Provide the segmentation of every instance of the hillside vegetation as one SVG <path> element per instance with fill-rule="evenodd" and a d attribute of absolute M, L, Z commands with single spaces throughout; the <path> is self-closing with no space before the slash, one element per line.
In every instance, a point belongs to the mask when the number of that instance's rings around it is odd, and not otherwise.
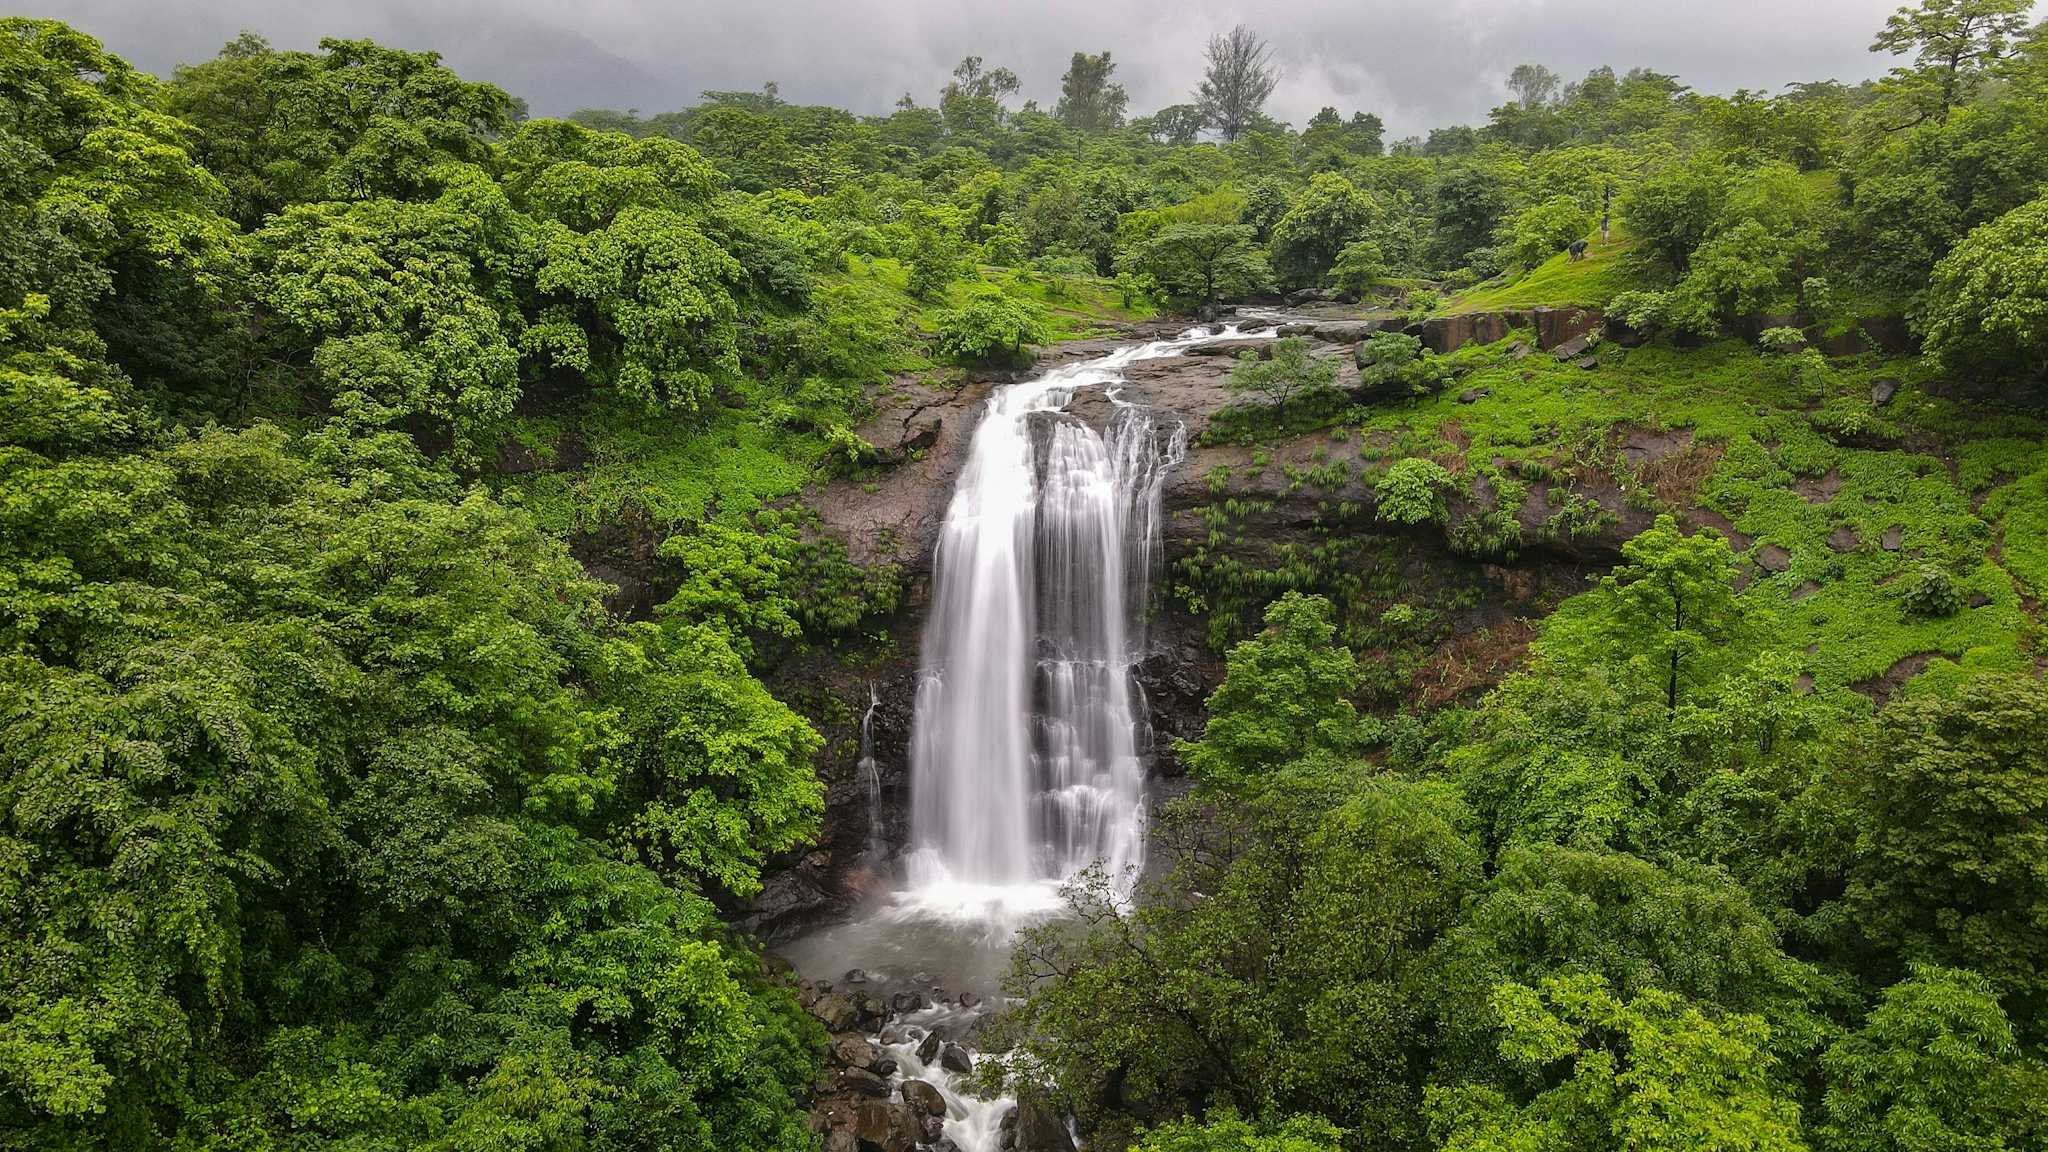
<path fill-rule="evenodd" d="M 2024 0 L 1923 0 L 1875 30 L 1886 78 L 1709 95 L 1642 67 L 1564 80 L 1527 63 L 1487 122 L 1390 141 L 1377 115 L 1326 108 L 1298 129 L 1267 117 L 1271 56 L 1255 28 L 1216 38 L 1196 99 L 1132 119 L 1109 53 L 1076 53 L 1057 108 L 1013 107 L 1017 77 L 971 56 L 936 95 L 877 117 L 787 102 L 773 85 L 650 116 L 596 109 L 553 120 L 421 53 L 342 38 L 287 52 L 249 34 L 167 78 L 148 77 L 62 22 L 0 19 L 0 1107 L 0 1145 L 30 1150 L 846 1150 L 807 1116 L 831 1038 L 735 916 L 818 838 L 847 704 L 769 689 L 794 665 L 877 660 L 907 605 L 909 554 L 857 565 L 813 505 L 827 480 L 870 485 L 923 450 L 858 433 L 897 394 L 971 397 L 1054 342 L 1285 299 L 1354 330 L 1339 361 L 1297 337 L 1235 362 L 1207 438 L 1258 463 L 1208 476 L 1207 542 L 1170 558 L 1171 602 L 1201 616 L 1224 663 L 1197 735 L 1172 749 L 1189 786 L 1154 819 L 1168 867 L 1132 895 L 1099 874 L 1070 887 L 1074 916 L 1027 934 L 976 1075 L 1071 1117 L 1091 1152 L 1652 1151 L 2016 1152 L 2048 1142 L 2048 709 L 2040 602 L 2048 589 L 2048 30 Z M 1426 538 L 1482 571 L 1544 547 L 1582 567 L 1494 637 L 1458 634 L 1477 593 L 1425 593 L 1398 548 Z M 1242 530 L 1271 504 L 1242 485 L 1269 467 L 1314 500 L 1311 547 L 1259 550 Z M 1511 312 L 1504 336 L 1437 353 L 1404 324 Z M 1536 306 L 1600 309 L 1553 352 L 1529 326 Z M 1481 675 L 1433 655 L 1462 640 Z"/>

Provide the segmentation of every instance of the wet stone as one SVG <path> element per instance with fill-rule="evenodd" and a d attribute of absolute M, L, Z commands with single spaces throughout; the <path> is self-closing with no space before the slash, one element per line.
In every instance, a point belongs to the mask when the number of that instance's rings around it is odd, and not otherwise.
<path fill-rule="evenodd" d="M 836 1036 L 832 1041 L 831 1048 L 833 1059 L 839 1063 L 848 1067 L 873 1068 L 877 1054 L 874 1048 L 864 1037 L 857 1035 Z"/>
<path fill-rule="evenodd" d="M 947 1112 L 947 1105 L 941 1092 L 936 1086 L 919 1079 L 911 1079 L 903 1082 L 900 1089 L 905 1102 L 929 1115 L 942 1116 Z"/>
<path fill-rule="evenodd" d="M 863 1068 L 847 1068 L 841 1070 L 836 1079 L 838 1091 L 876 1098 L 885 1098 L 891 1094 L 888 1083 L 873 1072 Z"/>
<path fill-rule="evenodd" d="M 943 1044 L 940 1054 L 940 1063 L 942 1067 L 957 1074 L 967 1074 L 973 1070 L 973 1057 L 964 1046 L 954 1043 Z"/>

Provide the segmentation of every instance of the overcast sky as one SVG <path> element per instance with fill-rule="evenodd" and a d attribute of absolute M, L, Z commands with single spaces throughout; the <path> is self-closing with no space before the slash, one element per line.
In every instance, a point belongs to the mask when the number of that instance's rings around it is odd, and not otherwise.
<path fill-rule="evenodd" d="M 645 114 L 689 105 L 703 89 L 750 88 L 774 79 L 787 99 L 882 113 L 905 91 L 929 105 L 954 63 L 970 52 L 1017 71 L 1027 96 L 1050 108 L 1071 51 L 1111 49 L 1135 116 L 1189 98 L 1207 36 L 1242 19 L 1271 40 L 1284 75 L 1268 111 L 1298 125 L 1323 104 L 1378 112 L 1396 137 L 1451 123 L 1479 123 L 1504 94 L 1503 77 L 1517 61 L 1538 61 L 1571 78 L 1601 64 L 1672 71 L 1698 90 L 1721 92 L 1827 77 L 1852 82 L 1880 74 L 1890 63 L 1866 47 L 1898 0 L 1302 0 L 1287 5 L 1143 0 L 367 0 L 344 4 L 296 0 L 25 0 L 30 12 L 70 20 L 142 68 L 166 74 L 178 63 L 205 59 L 242 28 L 257 30 L 281 47 L 310 48 L 323 35 L 366 37 L 409 48 L 434 49 L 465 76 L 490 80 L 527 99 L 536 115 L 561 114 L 585 106 L 637 107 Z"/>

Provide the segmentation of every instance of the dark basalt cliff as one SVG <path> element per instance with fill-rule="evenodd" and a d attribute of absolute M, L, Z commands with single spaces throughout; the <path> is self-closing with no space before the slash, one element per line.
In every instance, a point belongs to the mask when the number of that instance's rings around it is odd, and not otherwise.
<path fill-rule="evenodd" d="M 1170 567 L 1210 536 L 1205 510 L 1231 498 L 1252 510 L 1233 524 L 1227 550 L 1250 559 L 1317 540 L 1330 505 L 1347 501 L 1361 511 L 1344 531 L 1368 537 L 1396 565 L 1409 597 L 1444 604 L 1452 625 L 1422 658 L 1436 700 L 1474 695 L 1494 683 L 1526 646 L 1530 621 L 1615 562 L 1622 544 L 1652 519 L 1599 477 L 1573 482 L 1572 494 L 1601 508 L 1596 529 L 1574 535 L 1545 531 L 1552 509 L 1533 491 L 1511 512 L 1524 541 L 1511 558 L 1481 559 L 1453 545 L 1465 520 L 1496 511 L 1494 495 L 1480 478 L 1449 500 L 1449 521 L 1406 528 L 1376 522 L 1371 478 L 1386 462 L 1374 444 L 1354 436 L 1339 444 L 1321 431 L 1250 445 L 1199 443 L 1212 418 L 1236 400 L 1224 387 L 1234 346 L 1131 364 L 1121 398 L 1170 413 L 1186 424 L 1191 448 L 1164 491 L 1166 564 Z M 915 380 L 899 381 L 861 432 L 886 461 L 865 476 L 826 483 L 805 497 L 858 563 L 895 562 L 904 574 L 904 596 L 887 626 L 887 642 L 847 654 L 813 651 L 784 660 L 768 674 L 775 689 L 819 721 L 829 740 L 818 765 L 829 791 L 826 824 L 816 846 L 773 867 L 764 891 L 743 914 L 743 924 L 772 941 L 843 914 L 881 882 L 865 852 L 872 819 L 892 852 L 907 834 L 909 729 L 934 546 L 982 403 L 1015 373 L 989 373 L 946 388 Z M 1199 733 L 1203 702 L 1220 678 L 1223 660 L 1210 644 L 1208 622 L 1163 593 L 1157 597 L 1140 676 L 1156 738 L 1156 772 L 1173 775 L 1172 740 Z M 1339 359 L 1341 389 L 1358 385 L 1353 346 L 1381 324 L 1308 320 L 1283 329 L 1310 337 L 1314 354 Z M 1125 343 L 1171 334 L 1179 325 L 1155 323 L 1117 338 L 1057 345 L 1031 371 L 1099 355 Z M 1688 437 L 1615 429 L 1616 451 L 1636 464 L 1684 452 Z M 857 769 L 860 721 L 872 686 L 879 700 L 871 729 L 883 800 L 873 813 Z M 1598 315 L 1569 310 L 1536 326 L 1562 344 L 1598 325 Z M 1430 343 L 1497 339 L 1508 329 L 1485 319 L 1462 318 Z M 1086 390 L 1067 409 L 1076 418 L 1104 425 L 1115 410 L 1106 395 Z M 1344 462 L 1342 484 L 1309 489 L 1289 480 L 1289 471 Z"/>

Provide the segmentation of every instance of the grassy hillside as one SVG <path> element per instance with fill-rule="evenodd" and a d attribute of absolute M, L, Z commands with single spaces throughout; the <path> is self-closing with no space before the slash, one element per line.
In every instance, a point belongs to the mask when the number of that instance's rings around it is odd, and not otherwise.
<path fill-rule="evenodd" d="M 1633 286 L 1626 258 L 1636 249 L 1638 242 L 1617 225 L 1609 243 L 1600 244 L 1595 233 L 1585 257 L 1575 261 L 1562 252 L 1530 270 L 1507 273 L 1446 298 L 1440 310 L 1443 315 L 1551 305 L 1603 306 L 1616 294 Z"/>

